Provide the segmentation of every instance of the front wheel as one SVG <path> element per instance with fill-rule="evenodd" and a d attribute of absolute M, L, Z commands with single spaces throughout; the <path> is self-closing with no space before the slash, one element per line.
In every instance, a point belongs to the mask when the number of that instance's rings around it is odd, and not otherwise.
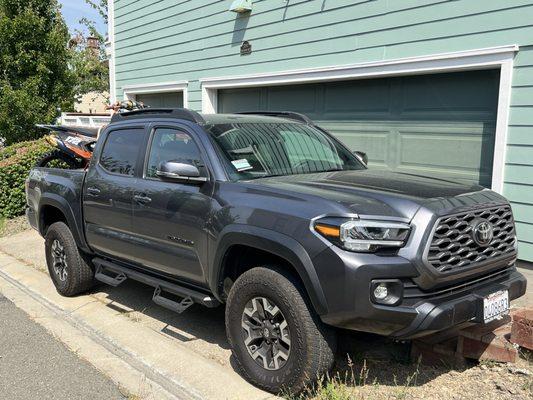
<path fill-rule="evenodd" d="M 272 393 L 289 392 L 295 394 L 299 393 L 308 385 L 327 374 L 333 363 L 336 340 L 334 332 L 322 323 L 312 309 L 298 282 L 281 268 L 258 267 L 247 271 L 237 279 L 229 294 L 226 309 L 226 328 L 228 337 L 237 366 L 243 376 L 249 381 L 259 387 Z"/>

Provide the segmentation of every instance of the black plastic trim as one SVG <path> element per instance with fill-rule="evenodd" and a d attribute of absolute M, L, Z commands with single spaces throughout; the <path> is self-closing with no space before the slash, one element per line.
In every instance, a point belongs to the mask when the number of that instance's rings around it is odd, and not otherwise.
<path fill-rule="evenodd" d="M 239 112 L 235 114 L 242 115 L 256 115 L 285 118 L 293 120 L 304 123 L 310 125 L 314 125 L 313 121 L 305 115 L 298 113 L 286 111 L 248 111 L 244 112 Z"/>
<path fill-rule="evenodd" d="M 183 297 L 190 297 L 195 302 L 211 308 L 218 307 L 221 303 L 211 296 L 205 293 L 171 283 L 165 280 L 148 275 L 97 257 L 93 259 L 93 263 L 104 270 L 107 270 L 117 274 L 123 274 L 128 278 L 146 284 L 155 288 L 160 288 L 166 292 Z"/>
<path fill-rule="evenodd" d="M 114 114 L 111 120 L 111 123 L 127 120 L 151 118 L 155 117 L 166 118 L 176 118 L 200 124 L 205 124 L 204 118 L 197 112 L 189 109 L 181 108 L 147 108 L 144 109 Z"/>

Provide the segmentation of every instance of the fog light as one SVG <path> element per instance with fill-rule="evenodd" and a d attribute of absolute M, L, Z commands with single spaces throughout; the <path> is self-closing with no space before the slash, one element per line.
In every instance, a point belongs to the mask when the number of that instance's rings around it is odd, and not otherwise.
<path fill-rule="evenodd" d="M 386 284 L 384 283 L 380 283 L 379 285 L 375 287 L 374 292 L 374 296 L 377 300 L 381 300 L 385 299 L 388 295 L 388 289 Z"/>
<path fill-rule="evenodd" d="M 371 283 L 369 292 L 371 301 L 378 304 L 390 306 L 395 306 L 401 303 L 403 296 L 403 284 L 401 280 L 397 279 L 380 279 L 378 280 L 373 280 Z"/>

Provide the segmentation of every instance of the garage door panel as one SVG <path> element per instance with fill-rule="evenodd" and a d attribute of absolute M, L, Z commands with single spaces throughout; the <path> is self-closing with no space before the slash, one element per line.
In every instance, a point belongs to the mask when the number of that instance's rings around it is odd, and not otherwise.
<path fill-rule="evenodd" d="M 159 93 L 137 94 L 135 97 L 136 100 L 142 102 L 147 105 L 153 108 L 180 108 L 184 106 L 183 97 L 183 92 L 171 92 L 169 93 Z"/>
<path fill-rule="evenodd" d="M 317 124 L 330 132 L 342 141 L 352 151 L 361 151 L 366 152 L 369 158 L 369 164 L 374 167 L 387 167 L 391 162 L 388 148 L 388 144 L 390 140 L 391 130 L 383 130 L 383 126 L 379 126 L 352 122 L 343 122 L 317 121 Z"/>
<path fill-rule="evenodd" d="M 261 104 L 261 88 L 253 89 L 245 88 L 247 89 L 233 89 L 220 91 L 218 96 L 219 112 L 224 113 L 229 113 L 241 111 L 260 110 L 262 109 Z"/>
<path fill-rule="evenodd" d="M 481 158 L 481 144 L 477 137 L 456 137 L 456 135 L 448 135 L 443 133 L 431 132 L 414 134 L 409 132 L 400 132 L 400 139 L 399 154 L 400 166 L 407 165 L 414 166 L 423 169 L 432 167 L 470 170 L 474 171 L 478 170 Z M 434 151 L 436 147 L 440 150 L 438 152 Z"/>
<path fill-rule="evenodd" d="M 317 106 L 316 101 L 317 93 L 317 86 L 310 86 L 296 85 L 289 88 L 281 87 L 273 87 L 268 92 L 268 102 L 267 109 L 286 110 L 299 110 L 299 112 L 305 113 L 311 117 L 311 115 L 315 114 Z"/>
<path fill-rule="evenodd" d="M 497 108 L 497 96 L 493 95 L 498 91 L 499 71 L 485 71 L 481 74 L 477 71 L 448 74 L 436 74 L 405 77 L 402 82 L 403 101 L 402 106 L 402 114 L 407 118 L 417 114 L 421 117 L 431 117 L 436 113 L 444 120 L 464 120 L 468 118 L 478 119 L 485 117 L 491 120 Z"/>
<path fill-rule="evenodd" d="M 376 81 L 369 80 L 365 81 L 358 81 L 352 82 L 348 81 L 329 84 L 324 86 L 324 115 L 329 119 L 336 119 L 348 116 L 350 120 L 359 119 L 375 119 L 377 114 L 381 116 L 388 116 L 391 112 L 390 108 L 391 86 L 389 81 L 377 80 Z"/>

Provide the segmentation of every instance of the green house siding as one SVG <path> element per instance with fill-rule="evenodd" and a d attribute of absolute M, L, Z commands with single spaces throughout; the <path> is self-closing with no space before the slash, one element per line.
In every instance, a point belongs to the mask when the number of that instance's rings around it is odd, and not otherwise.
<path fill-rule="evenodd" d="M 533 6 L 532 1 L 506 0 L 466 0 L 444 1 L 420 0 L 327 1 L 291 0 L 254 0 L 251 16 L 240 16 L 228 11 L 231 1 L 169 0 L 115 0 L 115 59 L 117 94 L 120 99 L 125 85 L 188 81 L 188 106 L 201 111 L 202 105 L 201 78 L 244 75 L 318 67 L 353 64 L 517 44 L 520 48 L 514 62 L 503 192 L 513 204 L 519 238 L 520 258 L 533 261 Z M 252 54 L 240 56 L 240 46 L 245 39 L 252 44 Z"/>

